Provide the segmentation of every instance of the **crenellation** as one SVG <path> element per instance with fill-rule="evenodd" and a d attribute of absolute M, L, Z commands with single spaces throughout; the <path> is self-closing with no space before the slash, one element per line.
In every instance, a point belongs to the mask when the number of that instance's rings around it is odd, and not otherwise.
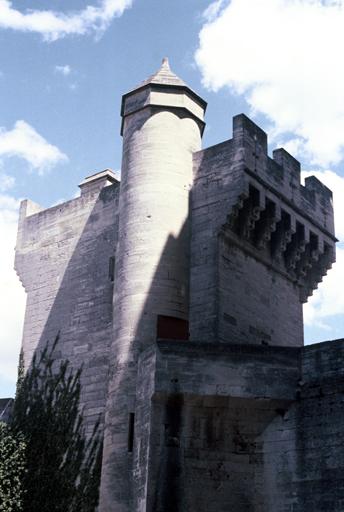
<path fill-rule="evenodd" d="M 278 163 L 283 170 L 284 175 L 284 179 L 287 181 L 293 182 L 297 185 L 301 184 L 300 183 L 301 166 L 300 162 L 291 155 L 283 148 L 273 150 L 273 160 Z"/>
<path fill-rule="evenodd" d="M 280 148 L 273 151 L 273 159 L 267 156 L 267 134 L 244 115 L 240 114 L 233 119 L 233 139 L 236 149 L 235 157 L 233 159 L 240 169 L 245 171 L 252 180 L 262 185 L 264 189 L 270 190 L 294 209 L 309 217 L 310 220 L 326 230 L 329 235 L 334 231 L 333 223 L 332 192 L 314 176 L 306 178 L 304 187 L 300 182 L 300 163 L 284 149 Z"/>
<path fill-rule="evenodd" d="M 331 190 L 327 187 L 319 180 L 314 176 L 310 176 L 305 178 L 305 188 L 309 190 L 313 191 L 323 197 L 325 201 L 330 202 L 328 203 L 332 204 L 332 199 L 333 195 Z"/>
<path fill-rule="evenodd" d="M 240 114 L 233 117 L 233 138 L 235 146 L 240 147 L 244 147 L 249 146 L 252 151 L 252 155 L 258 158 L 263 155 L 267 156 L 268 145 L 267 138 L 267 134 L 263 130 L 244 114 Z"/>

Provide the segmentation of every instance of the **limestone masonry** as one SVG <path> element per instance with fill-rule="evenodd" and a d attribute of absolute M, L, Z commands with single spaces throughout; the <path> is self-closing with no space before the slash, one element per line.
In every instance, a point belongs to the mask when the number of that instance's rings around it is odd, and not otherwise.
<path fill-rule="evenodd" d="M 121 182 L 110 169 L 88 177 L 80 184 L 81 196 L 46 210 L 26 199 L 21 205 L 15 267 L 28 295 L 23 338 L 25 362 L 28 368 L 33 354 L 61 332 L 56 356 L 69 359 L 76 369 L 83 363 L 82 400 L 89 430 L 101 414 L 104 446 L 99 512 L 344 512 L 344 340 L 303 347 L 302 306 L 336 259 L 331 191 L 313 176 L 300 185 L 300 163 L 283 149 L 274 150 L 272 159 L 267 154 L 267 135 L 244 114 L 233 118 L 233 138 L 202 151 L 201 144 L 206 103 L 171 71 L 165 58 L 159 71 L 123 97 L 121 110 L 123 145 Z"/>

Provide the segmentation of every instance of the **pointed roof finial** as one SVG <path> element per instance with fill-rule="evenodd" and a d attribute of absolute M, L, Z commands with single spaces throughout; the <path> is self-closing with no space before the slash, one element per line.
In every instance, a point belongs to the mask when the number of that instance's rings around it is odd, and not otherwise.
<path fill-rule="evenodd" d="M 160 67 L 170 70 L 169 62 L 168 57 L 164 57 L 162 60 L 162 66 Z"/>
<path fill-rule="evenodd" d="M 151 75 L 148 79 L 141 83 L 138 87 L 142 87 L 149 84 L 155 84 L 175 86 L 186 86 L 186 84 L 176 75 L 171 70 L 169 65 L 169 61 L 167 57 L 164 57 L 160 68 L 155 74 Z"/>

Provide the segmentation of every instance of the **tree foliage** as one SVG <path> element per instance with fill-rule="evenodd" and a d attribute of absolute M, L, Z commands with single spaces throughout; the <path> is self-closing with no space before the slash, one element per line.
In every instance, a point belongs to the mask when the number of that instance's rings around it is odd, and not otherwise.
<path fill-rule="evenodd" d="M 34 355 L 30 369 L 19 381 L 12 414 L 11 429 L 15 435 L 23 434 L 26 444 L 26 459 L 27 471 L 23 476 L 23 486 L 25 490 L 23 512 L 94 512 L 97 505 L 102 450 L 97 423 L 91 436 L 86 437 L 79 405 L 80 399 L 80 383 L 81 369 L 73 373 L 67 360 L 57 364 L 54 358 L 54 350 L 58 341 L 58 336 L 51 348 L 46 347 L 38 357 Z"/>
<path fill-rule="evenodd" d="M 22 435 L 15 435 L 7 424 L 0 422 L 0 512 L 22 512 L 24 490 L 23 489 L 23 479 L 25 472 L 25 443 Z"/>

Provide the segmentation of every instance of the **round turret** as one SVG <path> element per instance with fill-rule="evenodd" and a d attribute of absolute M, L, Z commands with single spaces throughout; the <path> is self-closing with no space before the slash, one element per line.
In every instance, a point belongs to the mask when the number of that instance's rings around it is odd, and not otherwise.
<path fill-rule="evenodd" d="M 119 240 L 116 262 L 117 271 L 114 300 L 115 335 L 117 347 L 131 345 L 133 337 L 141 346 L 156 338 L 157 316 L 166 316 L 188 320 L 188 293 L 189 267 L 188 263 L 189 241 L 188 216 L 189 212 L 189 193 L 192 182 L 192 154 L 201 148 L 201 135 L 203 128 L 204 102 L 175 75 L 170 70 L 167 59 L 164 59 L 160 70 L 137 88 L 123 97 L 122 112 L 123 153 L 121 182 Z"/>
<path fill-rule="evenodd" d="M 123 432 L 122 442 L 120 434 L 121 426 L 129 424 L 125 418 L 132 418 L 135 411 L 134 397 L 136 392 L 137 354 L 159 338 L 188 338 L 189 254 L 190 237 L 189 228 L 189 195 L 192 182 L 192 154 L 201 148 L 201 137 L 204 126 L 203 119 L 206 103 L 169 69 L 168 59 L 164 59 L 160 70 L 133 90 L 123 96 L 122 105 L 122 119 L 123 151 L 119 208 L 119 226 L 113 303 L 114 341 L 111 355 L 116 369 L 109 387 L 109 404 L 106 421 L 104 457 L 104 472 L 102 477 L 101 512 L 134 510 L 133 505 L 126 497 L 130 496 L 130 490 L 125 485 L 132 463 L 126 444 L 128 431 Z"/>

